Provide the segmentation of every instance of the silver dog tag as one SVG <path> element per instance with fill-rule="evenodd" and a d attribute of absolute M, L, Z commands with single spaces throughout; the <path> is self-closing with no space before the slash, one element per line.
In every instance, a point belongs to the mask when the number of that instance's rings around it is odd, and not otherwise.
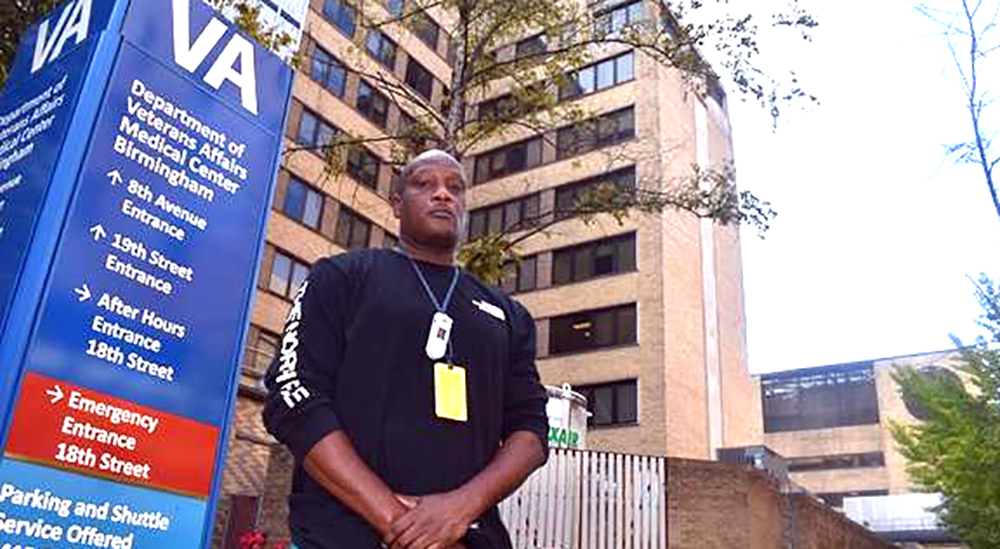
<path fill-rule="evenodd" d="M 432 360 L 438 360 L 445 356 L 447 349 L 453 323 L 453 319 L 445 313 L 437 312 L 433 316 L 425 348 L 427 356 Z"/>

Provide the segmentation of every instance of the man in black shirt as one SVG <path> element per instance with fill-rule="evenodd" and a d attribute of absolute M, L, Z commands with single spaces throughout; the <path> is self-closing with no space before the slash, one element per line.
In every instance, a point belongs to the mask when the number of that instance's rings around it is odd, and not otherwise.
<path fill-rule="evenodd" d="M 264 419 L 268 430 L 291 450 L 297 460 L 289 503 L 292 540 L 299 549 L 354 548 L 431 549 L 511 547 L 495 505 L 545 462 L 547 451 L 546 395 L 535 366 L 535 323 L 522 306 L 453 265 L 465 213 L 465 177 L 461 165 L 448 154 L 434 150 L 420 155 L 404 168 L 392 196 L 393 211 L 400 221 L 400 250 L 364 249 L 317 261 L 293 300 L 278 356 L 268 372 Z"/>

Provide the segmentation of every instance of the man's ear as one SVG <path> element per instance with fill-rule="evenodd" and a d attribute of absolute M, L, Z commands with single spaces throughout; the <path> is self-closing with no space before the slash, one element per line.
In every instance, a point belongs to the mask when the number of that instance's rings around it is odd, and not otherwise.
<path fill-rule="evenodd" d="M 389 200 L 394 215 L 398 220 L 401 216 L 402 210 L 402 198 L 399 192 L 395 190 L 391 191 Z"/>

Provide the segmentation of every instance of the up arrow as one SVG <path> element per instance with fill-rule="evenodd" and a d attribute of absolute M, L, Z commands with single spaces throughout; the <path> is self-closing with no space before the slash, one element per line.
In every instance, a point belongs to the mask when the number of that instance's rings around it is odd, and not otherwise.
<path fill-rule="evenodd" d="M 93 235 L 95 242 L 106 236 L 106 233 L 102 226 L 98 224 L 90 228 L 89 231 Z"/>
<path fill-rule="evenodd" d="M 51 403 L 55 404 L 64 398 L 64 393 L 58 385 L 54 385 L 52 389 L 46 391 L 45 393 L 51 397 Z"/>
<path fill-rule="evenodd" d="M 122 178 L 118 170 L 112 170 L 106 174 L 111 180 L 113 186 L 118 184 L 122 182 Z"/>
<path fill-rule="evenodd" d="M 91 293 L 87 284 L 83 284 L 82 288 L 78 288 L 74 289 L 75 293 L 79 296 L 78 301 L 82 302 L 87 300 L 91 298 Z"/>

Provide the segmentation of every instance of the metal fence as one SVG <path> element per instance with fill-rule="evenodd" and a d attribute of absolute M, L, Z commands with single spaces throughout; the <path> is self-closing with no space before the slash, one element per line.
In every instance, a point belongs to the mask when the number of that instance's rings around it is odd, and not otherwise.
<path fill-rule="evenodd" d="M 547 465 L 535 472 L 525 484 L 500 505 L 500 511 L 516 549 L 667 549 L 666 458 L 577 450 L 552 449 Z"/>

